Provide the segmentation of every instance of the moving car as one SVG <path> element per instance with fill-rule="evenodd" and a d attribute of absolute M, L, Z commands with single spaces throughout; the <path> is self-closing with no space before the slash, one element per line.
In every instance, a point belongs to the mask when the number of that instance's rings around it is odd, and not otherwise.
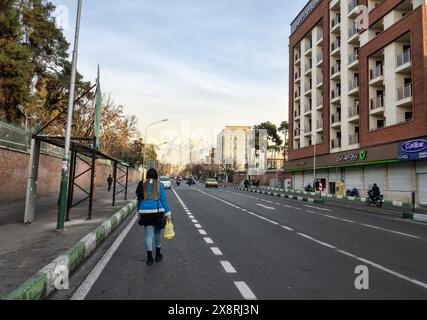
<path fill-rule="evenodd" d="M 205 184 L 205 187 L 208 188 L 218 188 L 219 186 L 218 181 L 216 179 L 210 178 L 209 180 L 208 178 Z"/>
<path fill-rule="evenodd" d="M 169 177 L 165 177 L 165 176 L 159 179 L 160 181 L 163 185 L 165 189 L 170 189 L 172 188 L 172 184 Z"/>

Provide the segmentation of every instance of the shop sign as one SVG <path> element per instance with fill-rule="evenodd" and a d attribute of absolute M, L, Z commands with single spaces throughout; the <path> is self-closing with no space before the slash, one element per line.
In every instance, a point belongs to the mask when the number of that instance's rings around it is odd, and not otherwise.
<path fill-rule="evenodd" d="M 358 153 L 352 153 L 338 156 L 336 160 L 338 163 L 355 162 L 360 160 L 362 161 L 366 160 L 368 154 L 366 150 L 363 150 Z"/>
<path fill-rule="evenodd" d="M 318 6 L 322 1 L 323 0 L 313 0 L 308 3 L 304 9 L 294 21 L 291 25 L 291 34 L 293 34 L 298 28 L 311 14 Z"/>
<path fill-rule="evenodd" d="M 404 161 L 408 160 L 409 161 L 427 159 L 427 138 L 423 138 L 419 139 L 416 139 L 400 143 L 398 149 L 398 159 Z"/>

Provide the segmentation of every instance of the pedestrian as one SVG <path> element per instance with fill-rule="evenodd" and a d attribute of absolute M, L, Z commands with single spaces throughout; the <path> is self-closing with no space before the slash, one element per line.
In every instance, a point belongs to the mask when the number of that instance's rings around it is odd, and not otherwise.
<path fill-rule="evenodd" d="M 108 186 L 108 192 L 112 191 L 111 190 L 112 185 L 113 183 L 113 179 L 111 175 L 112 174 L 110 174 L 107 180 Z"/>
<path fill-rule="evenodd" d="M 153 257 L 153 237 L 155 241 L 156 253 L 155 261 L 158 262 L 162 261 L 163 257 L 161 253 L 162 241 L 162 231 L 166 224 L 166 220 L 172 221 L 171 211 L 167 201 L 165 189 L 159 179 L 158 172 L 154 169 L 150 169 L 147 173 L 145 182 L 141 181 L 138 186 L 137 190 L 138 204 L 138 212 L 140 217 L 139 224 L 145 228 L 145 246 L 147 254 L 147 265 L 151 266 L 154 262 Z"/>

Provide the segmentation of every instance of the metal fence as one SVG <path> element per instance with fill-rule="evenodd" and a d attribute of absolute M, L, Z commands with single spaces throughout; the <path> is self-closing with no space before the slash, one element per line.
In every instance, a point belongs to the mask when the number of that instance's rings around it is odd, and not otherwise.
<path fill-rule="evenodd" d="M 4 122 L 0 120 L 0 147 L 3 147 L 11 149 L 25 152 L 29 152 L 31 148 L 31 142 L 32 132 L 30 131 L 28 132 L 23 128 L 17 125 Z M 45 154 L 57 157 L 63 157 L 63 149 L 42 142 L 41 147 L 41 152 Z"/>

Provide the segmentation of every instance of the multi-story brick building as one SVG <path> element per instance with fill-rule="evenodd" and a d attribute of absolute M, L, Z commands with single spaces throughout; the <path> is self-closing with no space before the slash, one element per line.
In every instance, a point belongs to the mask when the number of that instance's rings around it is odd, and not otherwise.
<path fill-rule="evenodd" d="M 417 202 L 427 205 L 427 0 L 311 0 L 291 25 L 292 33 L 290 39 L 290 87 L 289 116 L 290 132 L 289 159 L 285 169 L 292 174 L 293 188 L 300 189 L 313 182 L 314 154 L 316 150 L 316 181 L 322 181 L 328 192 L 335 193 L 337 184 L 344 184 L 346 189 L 359 188 L 364 194 L 374 182 L 379 185 L 386 198 L 393 200 L 410 201 L 412 192 L 416 192 Z"/>

